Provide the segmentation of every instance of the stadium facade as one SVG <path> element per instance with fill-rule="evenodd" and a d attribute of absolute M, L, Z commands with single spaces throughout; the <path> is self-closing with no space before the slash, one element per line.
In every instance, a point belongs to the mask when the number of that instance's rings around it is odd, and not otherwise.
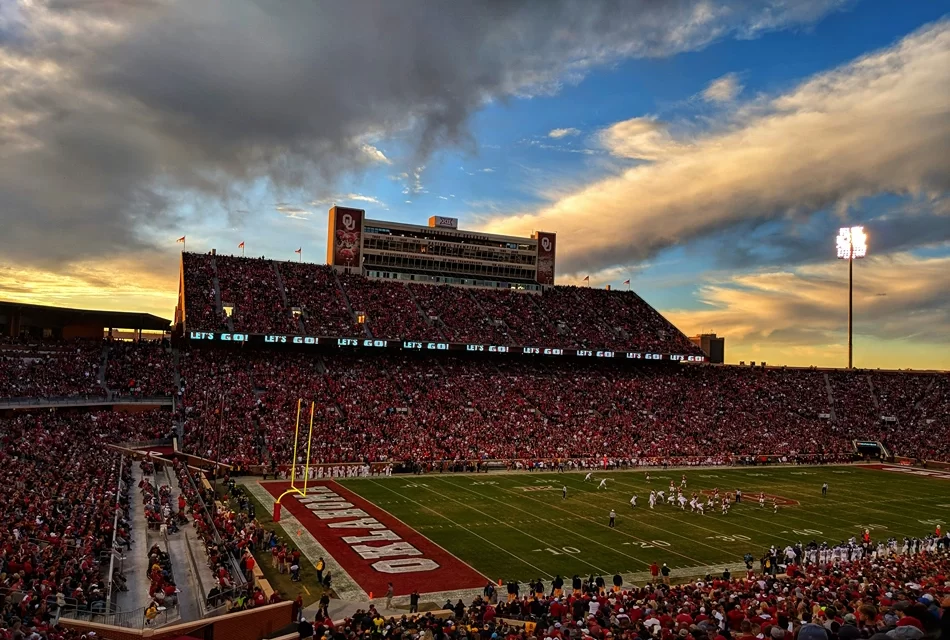
<path fill-rule="evenodd" d="M 430 216 L 427 226 L 365 218 L 365 210 L 335 206 L 330 209 L 327 242 L 327 264 L 345 271 L 357 271 L 368 277 L 409 281 L 432 284 L 447 284 L 491 288 L 513 288 L 530 291 L 540 291 L 543 286 L 553 286 L 555 274 L 556 233 L 537 231 L 529 237 L 508 236 L 459 229 L 456 217 Z"/>

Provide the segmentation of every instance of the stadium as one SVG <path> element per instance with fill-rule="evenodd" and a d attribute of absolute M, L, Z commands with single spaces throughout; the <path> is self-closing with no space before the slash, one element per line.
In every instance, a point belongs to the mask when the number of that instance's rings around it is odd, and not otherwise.
<path fill-rule="evenodd" d="M 554 285 L 555 234 L 514 237 L 460 231 L 455 219 L 433 218 L 423 227 L 367 219 L 363 210 L 333 207 L 329 214 L 327 265 L 182 252 L 175 322 L 151 316 L 7 304 L 3 307 L 2 400 L 5 625 L 29 624 L 58 637 L 294 637 L 299 616 L 327 629 L 367 615 L 388 619 L 428 611 L 426 619 L 492 624 L 510 634 L 569 615 L 592 626 L 642 623 L 664 611 L 676 616 L 659 628 L 694 633 L 718 611 L 732 632 L 782 628 L 805 614 L 780 606 L 793 588 L 799 601 L 823 607 L 810 619 L 841 625 L 853 615 L 869 630 L 884 610 L 909 615 L 946 597 L 950 542 L 945 526 L 950 503 L 950 375 L 945 373 L 719 365 L 634 292 Z M 737 598 L 755 600 L 752 609 L 736 608 Z M 595 618 L 600 606 L 611 612 L 609 621 Z M 864 595 L 855 607 L 856 579 Z"/>
<path fill-rule="evenodd" d="M 950 640 L 950 15 L 947 3 L 835 0 L 0 0 L 0 640 Z"/>

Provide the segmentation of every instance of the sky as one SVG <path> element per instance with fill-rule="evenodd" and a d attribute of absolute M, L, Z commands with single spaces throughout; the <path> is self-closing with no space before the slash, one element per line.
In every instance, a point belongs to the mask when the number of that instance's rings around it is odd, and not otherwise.
<path fill-rule="evenodd" d="M 869 257 L 854 263 L 854 361 L 859 368 L 950 368 L 950 4 L 917 0 L 642 0 L 455 0 L 333 2 L 240 0 L 14 0 L 0 3 L 0 299 L 91 308 L 143 311 L 173 318 L 182 235 L 189 251 L 217 250 L 280 259 L 325 260 L 326 212 L 333 203 L 366 209 L 368 217 L 424 224 L 430 215 L 458 217 L 461 228 L 520 235 L 539 229 L 558 233 L 557 283 L 622 287 L 623 280 L 689 335 L 710 330 L 726 337 L 726 362 L 846 366 L 848 265 L 834 258 L 837 228 L 863 224 L 869 237 Z"/>

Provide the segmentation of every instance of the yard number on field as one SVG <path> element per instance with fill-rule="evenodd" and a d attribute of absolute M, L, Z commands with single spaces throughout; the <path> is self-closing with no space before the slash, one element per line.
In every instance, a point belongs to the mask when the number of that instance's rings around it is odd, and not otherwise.
<path fill-rule="evenodd" d="M 536 549 L 534 550 L 535 552 L 546 551 L 553 555 L 562 555 L 566 553 L 572 555 L 581 553 L 579 549 L 575 547 L 566 546 L 559 549 L 552 548 Z"/>
<path fill-rule="evenodd" d="M 648 549 L 657 547 L 661 547 L 665 548 L 671 546 L 670 543 L 660 540 L 653 540 L 649 542 L 625 542 L 621 544 L 626 545 L 638 546 L 643 549 Z"/>
<path fill-rule="evenodd" d="M 716 539 L 720 540 L 724 542 L 731 542 L 740 541 L 747 542 L 752 540 L 747 536 L 739 534 L 735 534 L 733 535 L 726 535 L 708 536 L 707 539 Z"/>

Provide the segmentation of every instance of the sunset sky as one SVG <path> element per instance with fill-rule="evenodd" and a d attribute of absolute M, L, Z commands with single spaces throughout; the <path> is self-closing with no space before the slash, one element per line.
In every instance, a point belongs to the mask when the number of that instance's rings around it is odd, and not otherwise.
<path fill-rule="evenodd" d="M 0 300 L 150 312 L 171 319 L 177 291 L 179 236 L 186 235 L 188 250 L 236 253 L 245 240 L 248 254 L 290 260 L 301 246 L 305 262 L 325 260 L 326 210 L 334 203 L 365 208 L 369 217 L 424 224 L 430 214 L 458 217 L 463 228 L 522 235 L 541 229 L 558 233 L 558 282 L 619 286 L 623 280 L 688 334 L 711 330 L 725 336 L 727 361 L 767 360 L 770 364 L 846 366 L 847 264 L 834 259 L 838 226 L 865 225 L 870 257 L 855 264 L 855 366 L 950 370 L 950 20 L 945 2 L 852 0 L 610 1 L 585 0 L 285 2 L 250 0 L 141 0 L 130 4 L 97 0 L 14 0 L 0 6 Z"/>

